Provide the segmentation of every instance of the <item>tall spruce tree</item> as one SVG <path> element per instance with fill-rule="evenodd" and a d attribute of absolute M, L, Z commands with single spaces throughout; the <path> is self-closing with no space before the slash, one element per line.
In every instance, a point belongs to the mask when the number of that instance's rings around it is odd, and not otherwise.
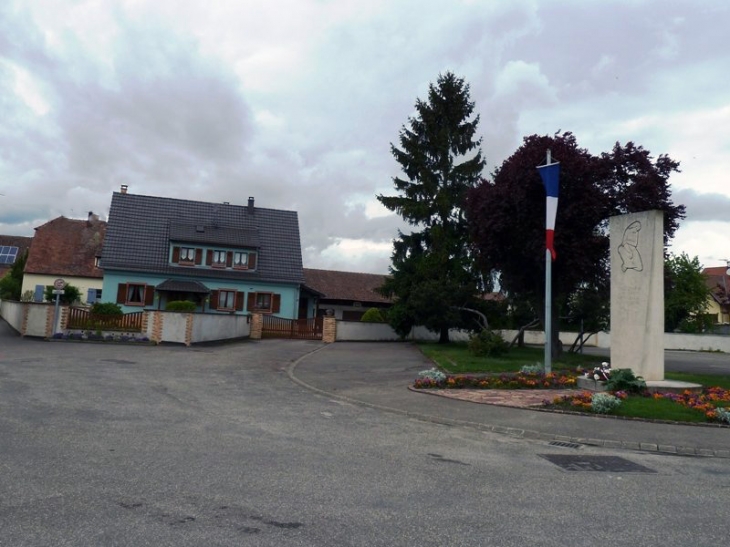
<path fill-rule="evenodd" d="M 422 325 L 439 334 L 439 343 L 449 342 L 448 329 L 460 325 L 461 315 L 458 309 L 473 302 L 479 286 L 479 277 L 474 267 L 468 243 L 468 232 L 463 208 L 467 192 L 479 182 L 484 165 L 481 149 L 481 138 L 475 138 L 480 116 L 473 116 L 474 104 L 470 99 L 469 85 L 452 73 L 448 72 L 439 76 L 436 84 L 429 84 L 428 101 L 417 100 L 415 106 L 417 114 L 402 127 L 399 136 L 400 149 L 391 143 L 391 151 L 406 176 L 392 178 L 398 196 L 377 195 L 377 199 L 388 209 L 396 212 L 414 228 L 408 235 L 400 231 L 395 241 L 390 270 L 391 275 L 382 288 L 383 293 L 396 299 L 389 316 L 391 324 L 399 334 L 406 335 L 414 325 Z"/>

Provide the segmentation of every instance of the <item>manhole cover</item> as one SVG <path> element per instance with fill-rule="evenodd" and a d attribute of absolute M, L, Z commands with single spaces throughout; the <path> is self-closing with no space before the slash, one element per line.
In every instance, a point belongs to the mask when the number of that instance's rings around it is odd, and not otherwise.
<path fill-rule="evenodd" d="M 552 454 L 540 454 L 538 455 L 557 465 L 567 471 L 589 471 L 623 473 L 656 473 L 656 471 L 630 461 L 620 457 L 609 456 L 574 455 Z"/>
<path fill-rule="evenodd" d="M 577 449 L 581 447 L 581 445 L 580 444 L 563 441 L 553 441 L 549 443 L 550 446 L 554 446 Z"/>

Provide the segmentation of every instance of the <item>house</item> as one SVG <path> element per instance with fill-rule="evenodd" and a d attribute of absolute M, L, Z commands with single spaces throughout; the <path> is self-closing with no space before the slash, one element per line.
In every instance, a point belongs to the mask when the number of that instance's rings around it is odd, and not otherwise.
<path fill-rule="evenodd" d="M 28 250 L 32 241 L 32 237 L 20 236 L 0 235 L 0 279 L 7 273 L 18 258 L 22 257 L 24 253 Z"/>
<path fill-rule="evenodd" d="M 99 267 L 99 260 L 107 225 L 90 211 L 86 220 L 71 219 L 61 216 L 35 228 L 35 234 L 32 241 L 24 271 L 22 290 L 24 294 L 32 292 L 34 301 L 42 302 L 45 288 L 53 285 L 56 279 L 62 279 L 68 284 L 77 287 L 80 291 L 82 301 L 90 304 L 98 301 L 101 296 L 103 272 Z"/>
<path fill-rule="evenodd" d="M 304 283 L 297 212 L 256 207 L 252 196 L 246 206 L 131 194 L 123 185 L 121 192 L 115 192 L 112 197 L 106 238 L 102 253 L 103 281 L 103 300 L 118 303 L 127 312 L 149 309 L 164 310 L 168 302 L 186 300 L 196 303 L 196 311 L 227 314 L 256 312 L 294 319 L 300 315 L 299 289 Z"/>
<path fill-rule="evenodd" d="M 706 284 L 710 291 L 710 297 L 707 304 L 706 313 L 714 317 L 714 322 L 724 324 L 730 323 L 730 274 L 730 265 L 725 267 L 710 267 L 703 270 L 705 277 Z"/>
<path fill-rule="evenodd" d="M 359 321 L 367 309 L 372 308 L 388 309 L 392 304 L 392 300 L 378 293 L 377 289 L 382 286 L 387 276 L 378 274 L 348 272 L 305 268 L 304 273 L 306 287 L 314 290 L 322 295 L 317 298 L 316 309 L 316 316 L 324 316 L 328 310 L 332 310 L 336 318 L 347 321 Z"/>

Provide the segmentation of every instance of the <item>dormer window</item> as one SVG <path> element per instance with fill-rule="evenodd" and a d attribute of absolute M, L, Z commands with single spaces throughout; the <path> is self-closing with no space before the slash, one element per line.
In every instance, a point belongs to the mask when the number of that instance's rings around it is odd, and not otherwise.
<path fill-rule="evenodd" d="M 180 247 L 180 254 L 179 263 L 185 263 L 194 264 L 195 258 L 195 249 L 187 247 Z"/>
<path fill-rule="evenodd" d="M 185 266 L 189 266 L 200 265 L 202 261 L 202 249 L 191 247 L 181 247 L 175 246 L 172 250 L 172 263 L 173 263 Z"/>
<path fill-rule="evenodd" d="M 215 250 L 212 255 L 211 265 L 215 267 L 225 267 L 227 258 L 227 251 Z"/>
<path fill-rule="evenodd" d="M 247 269 L 248 267 L 248 252 L 234 252 L 233 264 L 234 268 Z"/>

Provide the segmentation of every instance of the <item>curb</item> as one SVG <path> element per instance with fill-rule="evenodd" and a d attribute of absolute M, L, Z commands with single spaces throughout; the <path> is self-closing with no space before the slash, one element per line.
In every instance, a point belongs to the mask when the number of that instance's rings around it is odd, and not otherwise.
<path fill-rule="evenodd" d="M 310 391 L 335 399 L 365 407 L 400 415 L 426 422 L 446 425 L 470 427 L 479 430 L 519 438 L 530 440 L 566 442 L 588 446 L 639 451 L 684 456 L 716 457 L 730 459 L 730 450 L 718 449 L 706 449 L 691 447 L 627 441 L 622 441 L 576 437 L 543 433 L 532 430 L 515 428 L 447 418 L 380 405 L 329 392 L 311 385 L 296 377 L 294 373 L 298 365 L 311 356 L 329 347 L 325 345 L 306 354 L 291 362 L 285 369 L 287 375 L 293 382 Z"/>

